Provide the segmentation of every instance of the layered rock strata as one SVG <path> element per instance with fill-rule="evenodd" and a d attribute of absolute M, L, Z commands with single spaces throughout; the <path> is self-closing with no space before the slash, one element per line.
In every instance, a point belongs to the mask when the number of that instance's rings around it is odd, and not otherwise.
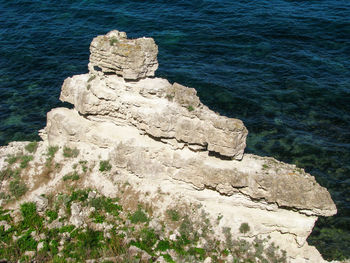
<path fill-rule="evenodd" d="M 306 240 L 311 231 L 318 216 L 329 216 L 336 213 L 336 208 L 327 190 L 319 185 L 312 176 L 295 166 L 279 162 L 272 158 L 262 157 L 244 153 L 247 130 L 242 121 L 221 116 L 211 111 L 199 101 L 195 90 L 160 78 L 151 78 L 158 65 L 156 58 L 157 48 L 152 39 L 143 38 L 129 41 L 123 32 L 113 31 L 104 36 L 99 36 L 93 40 L 90 48 L 91 52 L 88 74 L 74 76 L 65 80 L 62 89 L 60 100 L 74 104 L 74 109 L 58 108 L 49 112 L 47 116 L 47 126 L 42 132 L 43 139 L 51 145 L 68 145 L 82 149 L 86 152 L 101 152 L 110 159 L 117 172 L 116 177 L 123 173 L 130 177 L 130 182 L 135 181 L 140 189 L 161 189 L 169 192 L 171 199 L 180 196 L 185 199 L 201 203 L 213 219 L 222 214 L 224 219 L 218 225 L 218 234 L 221 227 L 230 227 L 237 236 L 242 235 L 248 238 L 269 235 L 281 248 L 286 250 L 291 262 L 323 262 L 322 258 L 315 248 L 308 246 Z M 249 233 L 243 234 L 238 231 L 242 222 L 249 222 L 251 229 Z"/>
<path fill-rule="evenodd" d="M 105 73 L 113 73 L 121 76 L 126 79 L 135 80 L 146 77 L 152 77 L 158 66 L 157 58 L 158 50 L 157 46 L 152 38 L 127 39 L 126 32 L 112 31 L 105 35 L 94 38 L 90 46 L 90 53 L 91 51 L 89 67 L 90 71 L 101 71 Z"/>

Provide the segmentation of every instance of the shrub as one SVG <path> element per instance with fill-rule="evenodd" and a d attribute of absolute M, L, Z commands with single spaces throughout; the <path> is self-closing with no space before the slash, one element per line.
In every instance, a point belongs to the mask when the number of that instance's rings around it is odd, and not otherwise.
<path fill-rule="evenodd" d="M 35 141 L 28 143 L 25 147 L 25 151 L 26 149 L 29 153 L 33 153 L 37 150 L 38 144 L 38 142 L 36 141 Z"/>
<path fill-rule="evenodd" d="M 239 229 L 240 233 L 244 233 L 244 234 L 250 231 L 250 228 L 248 223 L 242 223 Z"/>
<path fill-rule="evenodd" d="M 76 148 L 72 148 L 74 149 L 65 146 L 63 149 L 63 156 L 67 158 L 76 157 L 79 155 L 79 150 Z"/>
<path fill-rule="evenodd" d="M 87 161 L 86 160 L 83 160 L 79 161 L 79 165 L 80 163 L 83 171 L 83 173 L 86 173 L 88 168 L 87 165 Z"/>
<path fill-rule="evenodd" d="M 104 160 L 106 161 L 100 161 L 100 164 L 99 171 L 103 172 L 104 171 L 110 171 L 112 167 L 110 163 L 109 164 L 109 160 Z"/>
<path fill-rule="evenodd" d="M 170 250 L 170 242 L 167 240 L 160 240 L 157 246 L 157 250 L 164 251 L 168 250 L 169 248 Z"/>

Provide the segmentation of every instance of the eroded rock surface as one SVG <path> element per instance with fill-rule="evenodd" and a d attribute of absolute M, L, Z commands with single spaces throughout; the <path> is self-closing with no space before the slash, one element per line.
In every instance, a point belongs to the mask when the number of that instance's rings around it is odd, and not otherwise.
<path fill-rule="evenodd" d="M 295 166 L 279 162 L 272 158 L 262 157 L 246 154 L 241 161 L 231 160 L 223 160 L 214 156 L 210 156 L 206 151 L 196 152 L 187 148 L 181 149 L 176 149 L 171 145 L 155 140 L 149 136 L 140 134 L 138 129 L 133 126 L 120 126 L 108 121 L 92 121 L 81 116 L 77 111 L 64 108 L 57 108 L 48 113 L 48 124 L 46 128 L 49 137 L 49 142 L 54 145 L 63 145 L 71 143 L 91 143 L 100 147 L 110 148 L 110 158 L 116 166 L 140 177 L 155 176 L 167 176 L 187 183 L 199 190 L 209 189 L 214 190 L 223 195 L 230 196 L 236 193 L 241 193 L 258 202 L 264 201 L 269 204 L 274 204 L 280 207 L 295 209 L 304 214 L 313 215 L 330 216 L 336 212 L 336 208 L 327 190 L 319 185 L 313 177 Z"/>
<path fill-rule="evenodd" d="M 79 113 L 90 119 L 97 118 L 104 120 L 108 119 L 113 123 L 126 126 L 132 125 L 138 128 L 140 132 L 144 132 L 157 139 L 171 144 L 176 148 L 183 148 L 185 145 L 194 150 L 212 151 L 224 156 L 236 159 L 242 159 L 246 142 L 247 130 L 241 120 L 229 118 L 216 114 L 201 103 L 194 89 L 186 87 L 176 83 L 170 84 L 167 80 L 159 78 L 148 78 L 135 82 L 127 82 L 122 78 L 117 76 L 93 75 L 91 73 L 66 79 L 63 85 L 60 100 L 73 104 Z"/>
<path fill-rule="evenodd" d="M 110 32 L 106 35 L 95 37 L 90 46 L 90 53 L 91 51 L 89 67 L 90 71 L 98 71 L 100 70 L 105 73 L 113 73 L 121 76 L 126 79 L 133 80 L 140 79 L 146 77 L 154 76 L 154 73 L 158 67 L 158 63 L 157 58 L 158 50 L 157 46 L 152 38 L 148 38 L 128 39 L 126 33 L 115 30 Z"/>
<path fill-rule="evenodd" d="M 222 233 L 223 227 L 229 227 L 237 237 L 242 236 L 249 239 L 271 236 L 273 242 L 286 250 L 290 262 L 323 262 L 322 257 L 314 247 L 309 247 L 306 241 L 318 216 L 329 216 L 336 213 L 336 208 L 327 190 L 319 185 L 314 177 L 294 165 L 289 165 L 268 157 L 261 157 L 245 153 L 247 130 L 242 121 L 218 115 L 200 102 L 195 90 L 160 78 L 150 78 L 158 67 L 157 58 L 157 47 L 152 39 L 148 38 L 129 40 L 123 32 L 113 31 L 104 36 L 99 36 L 94 39 L 90 47 L 91 53 L 88 74 L 74 76 L 66 79 L 63 84 L 60 100 L 74 104 L 74 109 L 58 108 L 51 110 L 47 115 L 47 126 L 41 132 L 44 145 L 77 147 L 83 160 L 108 159 L 111 163 L 113 168 L 108 177 L 102 177 L 97 167 L 85 176 L 85 187 L 94 187 L 108 196 L 116 190 L 114 183 L 119 180 L 123 182 L 126 180 L 141 192 L 151 193 L 167 192 L 169 196 L 161 200 L 157 198 L 152 199 L 153 204 L 164 207 L 164 202 L 170 204 L 179 198 L 186 201 L 202 205 L 212 219 L 223 218 L 217 225 L 216 233 Z M 65 166 L 57 176 L 50 179 L 46 188 L 41 187 L 32 192 L 32 197 L 42 193 L 48 188 L 54 189 L 64 175 L 70 172 Z M 72 224 L 81 225 L 79 206 L 72 207 Z M 238 229 L 243 222 L 249 222 L 251 230 L 243 235 Z M 4 158 L 0 148 L 0 168 Z M 11 144 L 6 151 L 13 151 Z M 66 166 L 72 167 L 73 162 Z"/>

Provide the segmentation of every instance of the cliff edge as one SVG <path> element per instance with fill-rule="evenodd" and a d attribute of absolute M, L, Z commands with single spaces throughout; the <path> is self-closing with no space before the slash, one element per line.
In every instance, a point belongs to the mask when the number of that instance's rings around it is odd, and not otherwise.
<path fill-rule="evenodd" d="M 65 163 L 59 170 L 52 169 L 44 181 L 43 176 L 46 160 L 42 155 L 48 147 L 58 146 L 59 151 L 66 149 L 78 149 L 80 161 L 93 162 L 106 159 L 112 168 L 107 176 L 94 166 L 80 179 L 79 186 L 93 188 L 106 195 L 112 196 L 119 190 L 115 185 L 126 181 L 141 193 L 143 199 L 150 201 L 158 212 L 180 202 L 199 204 L 213 223 L 213 231 L 221 239 L 227 238 L 227 228 L 232 236 L 249 240 L 267 237 L 287 253 L 287 262 L 323 262 L 322 257 L 315 248 L 308 245 L 306 240 L 313 228 L 318 216 L 330 216 L 336 214 L 337 210 L 328 191 L 317 183 L 314 177 L 294 165 L 283 163 L 269 157 L 262 157 L 244 153 L 248 131 L 241 120 L 220 116 L 201 103 L 194 89 L 153 76 L 159 65 L 157 59 L 158 48 L 152 38 L 127 39 L 126 33 L 115 30 L 93 39 L 90 49 L 89 73 L 67 78 L 63 83 L 60 100 L 74 105 L 74 109 L 56 108 L 47 113 L 47 126 L 39 132 L 43 140 L 31 161 L 32 165 L 26 170 L 29 191 L 21 200 L 31 200 L 42 194 L 55 193 L 66 183 L 61 180 L 73 168 L 75 160 L 54 156 L 56 163 Z M 0 149 L 0 168 L 7 168 L 6 156 L 10 153 L 16 154 L 24 146 L 15 143 Z M 249 230 L 241 231 L 242 224 L 249 224 Z M 7 207 L 16 207 L 20 202 L 10 202 Z M 9 187 L 9 182 L 3 179 L 2 188 Z M 167 192 L 166 196 L 157 199 L 159 192 Z"/>

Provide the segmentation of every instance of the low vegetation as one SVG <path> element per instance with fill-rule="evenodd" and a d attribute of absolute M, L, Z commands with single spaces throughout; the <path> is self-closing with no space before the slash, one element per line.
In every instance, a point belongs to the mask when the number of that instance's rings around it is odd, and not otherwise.
<path fill-rule="evenodd" d="M 174 204 L 170 207 L 165 208 L 163 214 L 153 208 L 152 203 L 147 203 L 143 201 L 139 193 L 127 182 L 119 184 L 118 196 L 113 198 L 104 196 L 95 190 L 78 188 L 80 178 L 90 171 L 93 167 L 84 160 L 73 161 L 72 166 L 73 170 L 61 178 L 65 182 L 60 194 L 46 196 L 49 205 L 39 211 L 35 203 L 30 202 L 22 203 L 19 210 L 20 214 L 0 207 L 0 259 L 5 259 L 10 262 L 84 262 L 88 260 L 95 260 L 99 262 L 154 262 L 159 259 L 165 262 L 202 262 L 210 257 L 212 263 L 235 262 L 286 262 L 286 254 L 267 239 L 248 240 L 235 238 L 230 228 L 225 228 L 221 231 L 226 239 L 218 239 L 212 224 L 221 221 L 221 215 L 211 223 L 208 215 L 198 206 L 191 204 Z M 8 190 L 0 193 L 0 198 L 4 200 L 15 201 L 24 196 L 28 190 L 28 186 L 24 182 L 24 177 L 33 158 L 32 155 L 17 154 L 8 156 L 6 160 L 7 166 L 0 173 L 0 182 L 7 180 Z M 59 148 L 51 145 L 46 151 L 46 162 L 43 171 L 49 173 L 59 170 L 61 165 L 54 162 L 54 158 Z M 65 147 L 62 154 L 66 158 L 76 158 L 79 154 L 79 150 Z M 109 171 L 113 168 L 109 160 L 102 160 L 99 164 L 99 171 L 104 172 Z M 250 228 L 248 223 L 242 223 L 238 230 L 242 233 L 249 233 Z M 26 151 L 30 153 L 35 152 L 35 146 L 30 146 Z M 159 190 L 157 194 L 166 194 Z"/>
<path fill-rule="evenodd" d="M 79 174 L 75 171 L 74 172 L 67 174 L 63 176 L 63 181 L 71 180 L 74 181 L 81 179 L 80 178 Z"/>
<path fill-rule="evenodd" d="M 34 141 L 29 143 L 25 146 L 25 150 L 29 152 L 30 153 L 35 153 L 37 149 L 38 145 L 38 142 L 36 141 Z"/>
<path fill-rule="evenodd" d="M 109 160 L 103 160 L 105 161 L 100 161 L 99 171 L 103 172 L 106 171 L 110 171 L 112 167 L 110 163 L 109 164 Z"/>
<path fill-rule="evenodd" d="M 163 217 L 154 217 L 150 214 L 146 204 L 140 202 L 135 210 L 131 211 L 120 203 L 120 199 L 106 197 L 92 190 L 81 189 L 74 191 L 70 194 L 64 193 L 55 195 L 50 203 L 45 212 L 38 212 L 34 203 L 23 203 L 20 208 L 21 218 L 18 222 L 14 220 L 11 211 L 0 209 L 0 221 L 7 222 L 0 226 L 0 238 L 3 244 L 0 248 L 0 258 L 4 258 L 12 262 L 28 262 L 32 261 L 43 262 L 82 262 L 93 259 L 103 262 L 153 262 L 161 257 L 166 262 L 202 262 L 209 257 L 214 262 L 226 262 L 230 258 L 236 262 L 286 262 L 285 254 L 267 240 L 259 239 L 250 242 L 233 238 L 230 228 L 224 229 L 226 240 L 222 241 L 216 239 L 212 232 L 212 227 L 206 214 L 198 208 L 191 207 L 187 209 L 173 208 L 167 209 Z M 72 214 L 72 203 L 78 203 L 83 211 L 89 211 L 82 219 L 86 225 L 81 227 L 73 226 L 69 219 Z M 194 217 L 187 214 L 189 210 L 200 217 Z M 175 225 L 168 227 L 171 221 Z M 163 222 L 159 218 L 164 218 Z"/>
<path fill-rule="evenodd" d="M 192 112 L 190 111 L 194 111 L 194 107 L 190 105 L 187 107 L 188 111 Z"/>
<path fill-rule="evenodd" d="M 111 37 L 113 38 L 110 38 L 109 42 L 111 46 L 112 46 L 118 43 L 119 42 L 117 38 L 115 37 Z"/>
<path fill-rule="evenodd" d="M 79 150 L 76 148 L 70 148 L 65 146 L 63 149 L 63 156 L 67 158 L 74 158 L 78 156 L 79 154 Z"/>
<path fill-rule="evenodd" d="M 55 155 L 59 148 L 58 146 L 49 146 L 47 150 L 47 163 L 51 162 L 53 159 Z"/>

